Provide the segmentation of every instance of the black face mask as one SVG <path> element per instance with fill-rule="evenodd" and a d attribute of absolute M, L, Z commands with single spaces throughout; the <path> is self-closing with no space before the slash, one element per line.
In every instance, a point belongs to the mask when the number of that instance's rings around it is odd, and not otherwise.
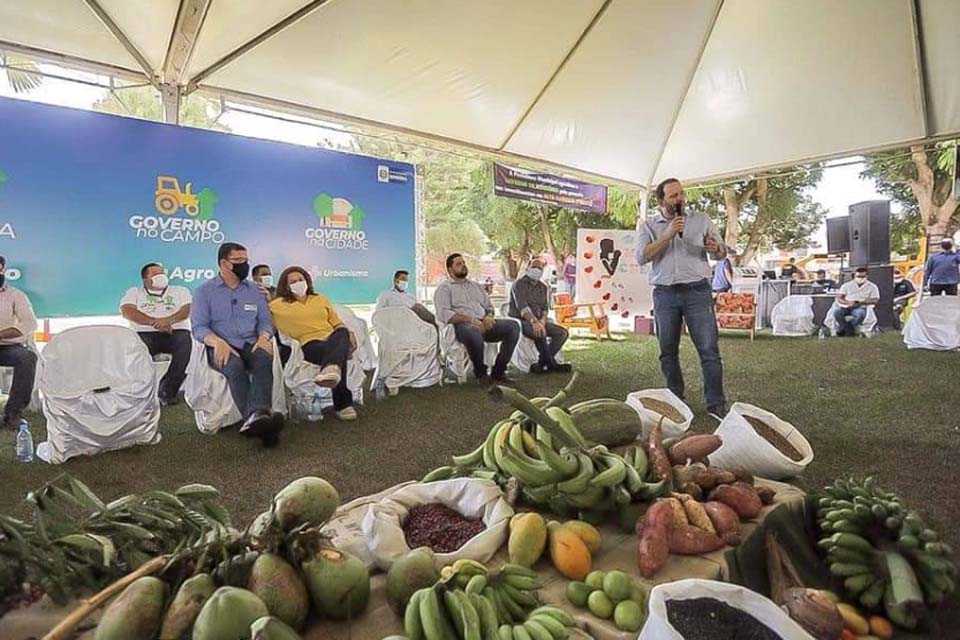
<path fill-rule="evenodd" d="M 231 268 L 233 273 L 238 279 L 242 281 L 246 279 L 249 273 L 250 267 L 249 262 L 245 262 L 241 263 L 232 263 Z"/>
<path fill-rule="evenodd" d="M 0 288 L 2 288 L 5 284 L 5 274 L 0 274 Z"/>

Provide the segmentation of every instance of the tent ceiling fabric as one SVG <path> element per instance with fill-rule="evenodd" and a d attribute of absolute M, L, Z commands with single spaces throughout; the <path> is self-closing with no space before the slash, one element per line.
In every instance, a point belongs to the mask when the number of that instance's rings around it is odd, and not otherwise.
<path fill-rule="evenodd" d="M 316 8 L 200 81 L 200 88 L 227 90 L 521 156 L 644 185 L 667 174 L 692 179 L 729 175 L 960 132 L 960 40 L 953 31 L 960 20 L 959 0 L 564 0 L 487 0 L 332 0 L 314 5 L 307 0 L 212 0 L 187 69 L 189 79 L 296 12 Z M 0 41 L 136 71 L 140 66 L 87 5 L 97 2 L 160 76 L 181 0 L 0 0 Z M 917 7 L 922 47 L 915 40 L 913 7 Z M 921 50 L 926 82 L 921 81 L 917 51 Z"/>

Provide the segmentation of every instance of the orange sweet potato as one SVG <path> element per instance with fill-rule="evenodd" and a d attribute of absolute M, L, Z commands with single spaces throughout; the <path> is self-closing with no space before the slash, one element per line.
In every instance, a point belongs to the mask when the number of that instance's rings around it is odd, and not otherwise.
<path fill-rule="evenodd" d="M 668 453 L 670 460 L 673 464 L 683 464 L 689 461 L 697 462 L 704 459 L 722 446 L 722 440 L 720 436 L 714 435 L 691 435 L 681 440 L 670 448 Z"/>
<path fill-rule="evenodd" d="M 769 505 L 773 503 L 777 492 L 771 487 L 764 485 L 756 487 L 757 493 L 763 505 Z"/>
<path fill-rule="evenodd" d="M 651 469 L 656 480 L 672 483 L 673 479 L 673 469 L 668 455 L 662 443 L 662 418 L 651 431 L 646 444 L 646 449 Z"/>
<path fill-rule="evenodd" d="M 674 518 L 673 509 L 669 502 L 661 500 L 650 507 L 642 521 L 638 521 L 637 529 L 641 536 L 638 548 L 638 565 L 641 573 L 644 577 L 651 578 L 662 568 L 669 555 L 669 533 L 673 526 Z"/>
<path fill-rule="evenodd" d="M 749 519 L 756 518 L 763 507 L 759 497 L 754 489 L 744 483 L 738 483 L 731 485 L 721 485 L 710 493 L 709 499 L 721 502 L 732 508 L 740 518 Z"/>
<path fill-rule="evenodd" d="M 690 525 L 676 525 L 669 531 L 669 552 L 684 555 L 698 555 L 712 552 L 718 550 L 724 546 L 724 542 L 717 535 Z"/>
<path fill-rule="evenodd" d="M 703 506 L 718 534 L 725 543 L 734 546 L 740 543 L 741 539 L 740 522 L 737 513 L 732 508 L 721 502 L 717 501 L 705 502 Z"/>

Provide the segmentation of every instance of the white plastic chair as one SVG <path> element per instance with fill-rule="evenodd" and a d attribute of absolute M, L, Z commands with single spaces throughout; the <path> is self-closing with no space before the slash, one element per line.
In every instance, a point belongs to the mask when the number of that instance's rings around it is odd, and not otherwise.
<path fill-rule="evenodd" d="M 38 447 L 38 457 L 50 463 L 60 463 L 72 457 L 92 454 L 143 444 L 157 444 L 161 438 L 159 431 L 160 405 L 157 396 L 158 379 L 148 350 L 133 330 L 125 327 L 101 325 L 93 325 L 68 329 L 56 335 L 45 347 L 38 363 L 38 386 L 41 393 L 41 406 L 47 422 L 47 441 Z"/>
<path fill-rule="evenodd" d="M 859 334 L 864 335 L 864 334 L 871 335 L 876 332 L 877 319 L 873 304 L 867 307 L 867 312 L 864 320 L 857 330 Z M 831 335 L 836 336 L 837 324 L 834 315 L 836 309 L 840 308 L 839 304 L 835 302 L 828 311 L 823 325 L 830 331 Z"/>
<path fill-rule="evenodd" d="M 903 329 L 903 340 L 908 349 L 921 349 L 947 351 L 960 348 L 960 297 L 952 296 L 937 296 L 925 298 L 914 308 Z"/>
<path fill-rule="evenodd" d="M 226 377 L 210 365 L 207 358 L 205 345 L 194 340 L 186 379 L 183 385 L 185 401 L 194 412 L 196 425 L 201 432 L 211 434 L 242 420 L 241 410 L 237 407 L 230 392 Z M 273 384 L 271 400 L 273 411 L 286 415 L 287 407 L 282 366 L 276 341 L 274 341 L 273 358 Z"/>
<path fill-rule="evenodd" d="M 377 365 L 377 352 L 373 345 L 366 321 L 356 315 L 352 310 L 345 306 L 337 304 L 331 304 L 333 308 L 347 327 L 354 335 L 357 340 L 357 349 L 353 355 L 360 365 L 363 371 L 373 371 Z"/>
<path fill-rule="evenodd" d="M 321 367 L 305 360 L 301 346 L 299 342 L 281 333 L 280 341 L 291 349 L 291 354 L 282 370 L 283 383 L 295 399 L 299 397 L 312 397 L 319 392 L 321 401 L 321 407 L 325 408 L 333 406 L 332 389 L 317 386 L 312 380 L 320 373 Z M 366 376 L 357 356 L 359 349 L 347 360 L 347 386 L 351 390 L 355 404 L 363 405 L 363 388 Z M 341 317 L 351 333 L 356 337 L 345 318 Z"/>
<path fill-rule="evenodd" d="M 423 321 L 410 309 L 402 307 L 386 307 L 373 313 L 372 324 L 379 338 L 378 351 L 378 363 L 372 384 L 382 381 L 392 396 L 401 387 L 424 388 L 438 384 L 442 377 L 439 359 L 438 337 L 436 328 Z"/>
<path fill-rule="evenodd" d="M 815 326 L 814 321 L 813 300 L 811 296 L 801 295 L 793 295 L 780 300 L 773 308 L 771 312 L 771 321 L 774 335 L 792 337 L 809 336 L 814 333 Z"/>

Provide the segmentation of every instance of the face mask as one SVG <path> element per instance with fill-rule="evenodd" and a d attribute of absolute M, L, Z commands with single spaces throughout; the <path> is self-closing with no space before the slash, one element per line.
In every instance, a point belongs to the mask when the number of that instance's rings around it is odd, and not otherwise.
<path fill-rule="evenodd" d="M 231 269 L 233 273 L 238 279 L 242 281 L 246 279 L 249 273 L 250 267 L 249 262 L 245 262 L 241 263 L 231 263 Z"/>
<path fill-rule="evenodd" d="M 260 276 L 260 283 L 265 287 L 271 287 L 274 283 L 272 275 L 269 274 L 267 275 Z"/>
<path fill-rule="evenodd" d="M 399 280 L 395 282 L 395 286 L 398 291 L 403 292 L 405 291 L 407 287 L 408 281 L 403 280 Z"/>
<path fill-rule="evenodd" d="M 307 294 L 308 286 L 305 280 L 301 280 L 291 284 L 290 289 L 293 294 L 299 297 L 303 297 Z"/>
<path fill-rule="evenodd" d="M 0 274 L 0 288 L 2 288 L 5 284 L 5 274 Z"/>
<path fill-rule="evenodd" d="M 538 281 L 540 280 L 543 274 L 543 270 L 541 268 L 537 268 L 531 267 L 526 272 L 527 277 L 533 280 Z"/>
<path fill-rule="evenodd" d="M 168 286 L 169 282 L 167 275 L 162 273 L 151 277 L 151 282 L 152 288 L 156 290 L 160 290 L 164 289 Z"/>

